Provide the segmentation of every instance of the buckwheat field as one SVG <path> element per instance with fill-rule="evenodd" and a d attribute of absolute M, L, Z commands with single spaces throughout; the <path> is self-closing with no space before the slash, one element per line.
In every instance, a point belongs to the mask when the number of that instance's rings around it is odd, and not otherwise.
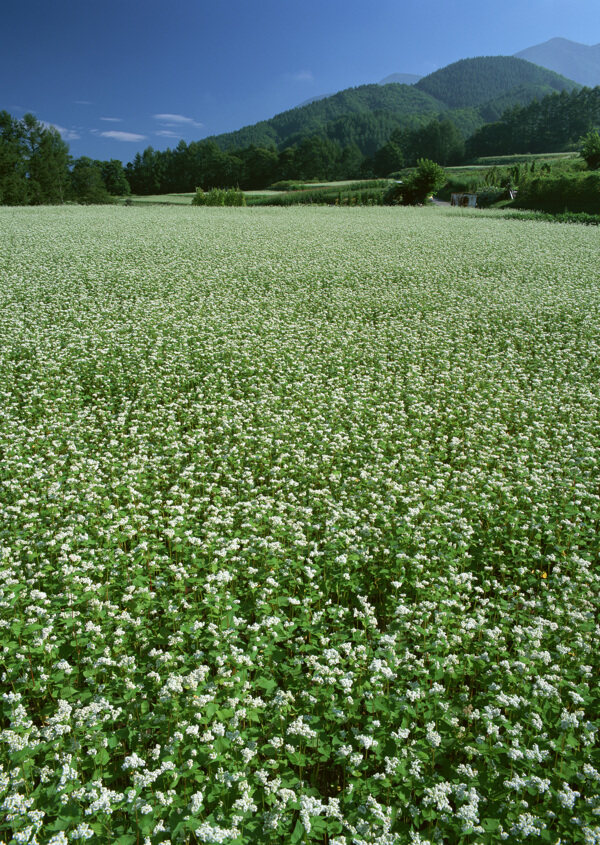
<path fill-rule="evenodd" d="M 156 845 L 170 843 L 397 845 L 408 843 L 600 843 L 600 626 L 600 239 L 596 228 L 503 219 L 491 213 L 434 209 L 358 208 L 233 209 L 70 207 L 0 210 L 0 716 L 0 839 L 3 843 Z"/>

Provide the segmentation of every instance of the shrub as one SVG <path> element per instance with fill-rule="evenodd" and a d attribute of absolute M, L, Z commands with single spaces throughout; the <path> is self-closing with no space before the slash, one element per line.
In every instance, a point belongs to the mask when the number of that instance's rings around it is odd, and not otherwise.
<path fill-rule="evenodd" d="M 281 180 L 274 183 L 269 186 L 269 190 L 282 191 L 293 191 L 300 190 L 304 187 L 304 183 L 293 180 Z"/>
<path fill-rule="evenodd" d="M 197 187 L 196 192 L 192 199 L 192 205 L 199 206 L 246 206 L 245 196 L 242 191 L 236 188 L 223 189 L 219 188 L 214 188 L 205 193 L 201 187 Z"/>
<path fill-rule="evenodd" d="M 600 214 L 600 172 L 584 172 L 582 173 L 563 173 L 556 175 L 552 174 L 542 177 L 530 178 L 521 185 L 518 195 L 514 203 L 514 207 L 539 210 L 554 214 L 565 212 L 584 212 L 590 214 Z"/>
<path fill-rule="evenodd" d="M 600 168 L 600 135 L 597 130 L 588 132 L 586 136 L 582 139 L 581 157 L 585 160 L 589 168 L 593 170 Z"/>
<path fill-rule="evenodd" d="M 249 197 L 249 203 L 253 206 L 285 206 L 305 204 L 336 205 L 344 206 L 351 205 L 383 205 L 384 187 L 387 183 L 386 179 L 368 182 L 359 182 L 341 186 L 332 185 L 323 187 L 304 188 L 300 190 L 284 192 L 278 195 L 260 195 Z"/>
<path fill-rule="evenodd" d="M 499 201 L 508 197 L 507 189 L 503 187 L 490 185 L 477 192 L 477 205 L 481 208 L 487 208 Z"/>
<path fill-rule="evenodd" d="M 241 207 L 246 205 L 245 196 L 243 192 L 238 189 L 230 188 L 225 191 L 224 196 L 224 206 L 232 206 Z"/>
<path fill-rule="evenodd" d="M 442 167 L 428 159 L 419 159 L 417 168 L 403 182 L 392 185 L 384 195 L 384 204 L 394 205 L 396 204 L 409 205 L 424 204 L 429 196 L 444 185 L 446 181 L 446 175 Z"/>

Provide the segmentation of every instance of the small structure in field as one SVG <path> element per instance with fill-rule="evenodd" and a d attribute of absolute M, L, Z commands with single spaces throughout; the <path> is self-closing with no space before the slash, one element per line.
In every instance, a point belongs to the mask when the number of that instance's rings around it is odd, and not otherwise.
<path fill-rule="evenodd" d="M 477 207 L 477 195 L 474 193 L 451 193 L 451 206 L 466 207 Z"/>

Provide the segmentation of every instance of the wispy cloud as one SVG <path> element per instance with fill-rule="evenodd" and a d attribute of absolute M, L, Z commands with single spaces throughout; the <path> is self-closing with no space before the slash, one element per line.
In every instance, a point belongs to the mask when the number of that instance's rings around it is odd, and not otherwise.
<path fill-rule="evenodd" d="M 108 117 L 100 117 L 101 122 L 102 121 L 109 122 L 122 122 L 122 118 Z"/>
<path fill-rule="evenodd" d="M 63 140 L 69 141 L 72 140 L 77 140 L 81 138 L 81 136 L 77 131 L 66 128 L 51 122 L 44 121 L 40 121 L 46 128 L 50 128 L 54 129 L 59 132 Z"/>
<path fill-rule="evenodd" d="M 147 136 L 140 134 L 121 131 L 112 130 L 99 133 L 101 136 L 124 142 L 135 142 L 145 140 Z"/>
<path fill-rule="evenodd" d="M 164 113 L 159 114 L 155 114 L 153 119 L 160 121 L 165 126 L 189 126 L 199 128 L 204 125 L 192 118 L 180 114 Z"/>
<path fill-rule="evenodd" d="M 179 137 L 179 134 L 170 130 L 164 129 L 166 130 L 158 130 L 153 133 L 157 136 L 173 138 Z"/>
<path fill-rule="evenodd" d="M 295 81 L 302 82 L 314 82 L 314 77 L 313 73 L 309 70 L 302 70 L 291 74 L 291 78 Z"/>

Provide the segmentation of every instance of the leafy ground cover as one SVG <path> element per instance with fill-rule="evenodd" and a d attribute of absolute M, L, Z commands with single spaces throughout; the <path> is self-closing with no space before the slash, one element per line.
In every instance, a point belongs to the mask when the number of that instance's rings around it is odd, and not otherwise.
<path fill-rule="evenodd" d="M 7 843 L 303 843 L 402 845 L 406 843 L 600 843 L 599 658 L 600 263 L 594 227 L 505 220 L 499 215 L 410 208 L 199 209 L 114 207 L 0 209 L 2 286 L 0 316 L 0 605 L 1 609 L 0 838 Z"/>
<path fill-rule="evenodd" d="M 390 180 L 384 179 L 323 183 L 298 183 L 289 191 L 256 192 L 251 196 L 246 192 L 247 204 L 257 206 L 284 206 L 308 204 L 335 205 L 383 205 L 384 195 L 390 184 Z"/>
<path fill-rule="evenodd" d="M 192 198 L 194 197 L 194 192 L 190 193 L 175 193 L 151 195 L 137 195 L 130 197 L 126 197 L 120 198 L 120 204 L 129 205 L 191 205 Z"/>
<path fill-rule="evenodd" d="M 540 153 L 482 157 L 476 160 L 476 166 L 507 166 L 522 163 L 535 164 L 553 163 L 564 160 L 578 159 L 578 152 L 557 152 L 555 153 Z M 450 170 L 459 170 L 464 168 L 460 166 L 456 168 L 447 168 Z"/>

